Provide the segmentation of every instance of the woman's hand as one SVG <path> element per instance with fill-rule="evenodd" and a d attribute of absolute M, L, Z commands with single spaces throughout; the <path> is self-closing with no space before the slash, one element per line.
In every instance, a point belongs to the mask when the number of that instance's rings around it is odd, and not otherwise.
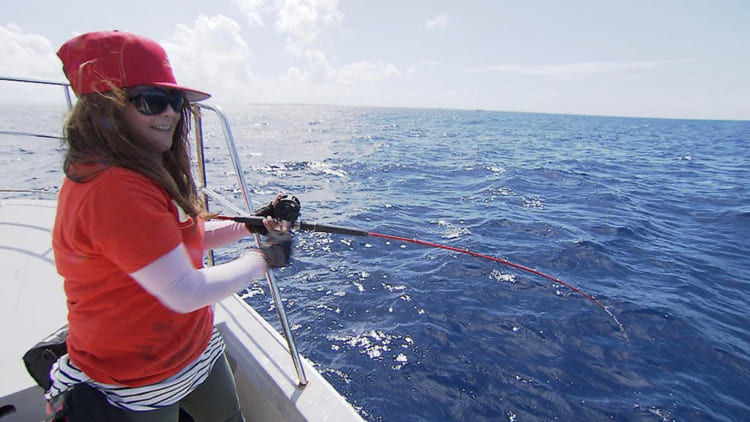
<path fill-rule="evenodd" d="M 260 249 L 269 268 L 276 268 L 286 266 L 289 262 L 292 252 L 292 244 L 293 239 L 291 235 L 288 231 L 270 231 L 270 229 L 261 245 Z"/>
<path fill-rule="evenodd" d="M 268 233 L 280 231 L 283 232 L 289 232 L 289 222 L 285 220 L 275 220 L 270 216 L 266 216 L 263 221 L 263 224 L 266 229 Z"/>

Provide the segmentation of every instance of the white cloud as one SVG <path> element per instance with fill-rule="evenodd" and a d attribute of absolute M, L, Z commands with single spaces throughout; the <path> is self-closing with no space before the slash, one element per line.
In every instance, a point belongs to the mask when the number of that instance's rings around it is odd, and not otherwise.
<path fill-rule="evenodd" d="M 200 15 L 192 28 L 178 23 L 174 34 L 161 43 L 167 51 L 177 79 L 179 83 L 196 89 L 208 91 L 216 96 L 231 95 L 247 89 L 252 85 L 253 77 L 250 67 L 251 52 L 249 46 L 242 37 L 239 24 L 232 19 L 224 16 L 205 17 Z"/>
<path fill-rule="evenodd" d="M 670 63 L 665 61 L 645 61 L 643 62 L 588 62 L 561 64 L 546 64 L 540 65 L 518 64 L 505 64 L 482 67 L 466 68 L 467 71 L 474 72 L 499 72 L 567 79 L 589 77 L 599 75 L 610 75 L 657 68 Z"/>
<path fill-rule="evenodd" d="M 307 63 L 309 71 L 307 72 L 309 75 L 308 80 L 315 83 L 322 83 L 334 79 L 336 71 L 327 58 L 324 52 L 318 49 L 308 49 L 303 53 Z"/>
<path fill-rule="evenodd" d="M 276 4 L 278 13 L 275 27 L 278 32 L 287 35 L 286 50 L 294 57 L 302 61 L 292 65 L 283 79 L 298 88 L 320 93 L 320 87 L 325 86 L 328 93 L 327 97 L 336 99 L 356 88 L 371 88 L 373 84 L 400 76 L 401 72 L 394 64 L 365 60 L 339 65 L 332 63 L 323 47 L 327 45 L 334 34 L 343 25 L 344 15 L 338 8 L 338 0 L 277 0 Z"/>
<path fill-rule="evenodd" d="M 338 65 L 331 62 L 325 51 L 314 46 L 309 46 L 290 56 L 289 68 L 285 73 L 260 79 L 253 74 L 251 47 L 242 37 L 240 25 L 232 19 L 224 16 L 200 16 L 192 26 L 177 25 L 174 34 L 161 43 L 168 52 L 178 83 L 211 93 L 216 103 L 223 104 L 234 102 L 306 102 L 357 103 L 357 96 L 366 91 L 374 91 L 382 82 L 401 77 L 402 73 L 396 65 L 375 60 L 364 60 Z"/>
<path fill-rule="evenodd" d="M 38 34 L 24 32 L 19 26 L 11 23 L 0 27 L 0 75 L 10 77 L 46 80 L 60 82 L 66 81 L 62 68 L 62 63 L 56 55 L 56 50 L 46 38 Z M 7 82 L 1 82 L 0 87 L 0 103 L 39 103 L 63 105 L 65 97 L 59 87 L 46 85 L 35 85 Z"/>
<path fill-rule="evenodd" d="M 38 34 L 26 33 L 16 25 L 11 23 L 0 27 L 0 68 L 3 75 L 21 77 L 45 79 L 52 79 L 58 81 L 64 81 L 64 76 L 61 70 L 62 65 L 56 54 L 55 50 L 47 39 Z"/>
<path fill-rule="evenodd" d="M 245 17 L 247 22 L 252 26 L 261 27 L 265 27 L 265 23 L 261 15 L 271 12 L 273 5 L 271 0 L 233 0 L 233 3 L 241 10 Z"/>
<path fill-rule="evenodd" d="M 398 77 L 402 74 L 397 67 L 390 63 L 383 63 L 379 62 L 375 63 L 368 61 L 359 61 L 361 62 L 350 63 L 342 66 L 337 70 L 335 82 L 339 84 L 348 85 L 353 85 L 362 83 L 366 84 L 370 84 Z"/>
<path fill-rule="evenodd" d="M 304 52 L 309 70 L 304 80 L 314 83 L 331 83 L 335 85 L 340 85 L 349 86 L 361 84 L 371 84 L 397 77 L 402 74 L 395 65 L 388 63 L 365 61 L 360 61 L 352 63 L 348 63 L 337 67 L 331 64 L 326 57 L 323 51 L 315 49 L 309 49 Z M 295 73 L 300 71 L 295 68 Z"/>
<path fill-rule="evenodd" d="M 445 15 L 438 15 L 426 21 L 424 27 L 429 30 L 437 30 L 446 28 L 449 22 L 449 17 Z"/>
<path fill-rule="evenodd" d="M 278 13 L 275 25 L 278 32 L 288 35 L 287 47 L 290 52 L 301 54 L 307 48 L 320 41 L 322 36 L 336 29 L 342 24 L 344 15 L 338 8 L 338 0 L 277 0 Z"/>

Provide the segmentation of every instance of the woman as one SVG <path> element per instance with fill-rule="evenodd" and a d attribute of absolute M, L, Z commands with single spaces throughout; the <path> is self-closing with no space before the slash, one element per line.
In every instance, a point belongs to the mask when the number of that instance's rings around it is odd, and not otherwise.
<path fill-rule="evenodd" d="M 242 421 L 234 382 L 224 355 L 224 343 L 213 325 L 212 304 L 245 286 L 251 278 L 261 276 L 268 267 L 286 266 L 291 252 L 291 236 L 268 216 L 263 222 L 269 236 L 263 247 L 226 264 L 202 269 L 203 250 L 224 245 L 248 235 L 248 229 L 240 223 L 204 222 L 191 172 L 187 146 L 191 110 L 188 102 L 204 100 L 210 95 L 176 84 L 165 50 L 152 40 L 117 30 L 83 34 L 66 42 L 57 53 L 78 100 L 64 127 L 68 147 L 64 161 L 65 179 L 60 190 L 53 239 L 56 267 L 63 277 L 68 306 L 68 354 L 59 360 L 51 372 L 53 384 L 46 396 L 53 403 L 67 393 L 66 403 L 77 403 L 67 412 L 96 407 L 89 397 L 106 396 L 105 420 L 176 421 L 181 408 L 198 421 Z M 266 214 L 274 214 L 273 203 Z"/>

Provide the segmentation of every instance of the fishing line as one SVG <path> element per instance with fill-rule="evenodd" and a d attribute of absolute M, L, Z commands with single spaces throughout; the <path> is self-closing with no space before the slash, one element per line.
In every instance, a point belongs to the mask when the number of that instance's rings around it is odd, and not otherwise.
<path fill-rule="evenodd" d="M 591 301 L 607 313 L 627 338 L 627 334 L 622 324 L 614 314 L 608 308 L 595 298 L 578 288 L 555 277 L 529 267 L 512 262 L 508 260 L 480 253 L 473 251 L 422 240 L 378 233 L 359 229 L 323 224 L 304 222 L 300 221 L 295 224 L 295 228 L 299 230 L 349 235 L 365 237 L 374 237 L 403 242 L 411 243 L 455 252 L 503 264 L 547 279 L 564 286 Z M 230 220 L 243 223 L 253 228 L 263 229 L 263 217 L 232 217 L 219 215 L 213 218 L 224 220 Z"/>
<path fill-rule="evenodd" d="M 514 263 L 505 259 L 483 254 L 466 249 L 462 249 L 417 239 L 413 239 L 390 235 L 369 232 L 368 236 L 412 243 L 456 252 L 496 262 L 551 280 L 564 286 L 581 295 L 594 303 L 605 311 L 613 320 L 623 333 L 627 336 L 623 325 L 609 309 L 593 297 L 568 283 L 565 282 L 560 279 L 522 265 Z"/>

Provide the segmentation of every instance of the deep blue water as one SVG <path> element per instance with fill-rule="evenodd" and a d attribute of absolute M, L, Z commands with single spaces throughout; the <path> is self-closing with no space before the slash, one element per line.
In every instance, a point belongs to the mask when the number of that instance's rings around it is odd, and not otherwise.
<path fill-rule="evenodd" d="M 281 189 L 297 195 L 303 203 L 302 220 L 357 227 L 376 232 L 430 241 L 503 258 L 555 276 L 594 296 L 618 318 L 625 331 L 602 309 L 579 294 L 546 279 L 483 259 L 409 243 L 317 233 L 297 233 L 293 264 L 276 273 L 298 348 L 368 421 L 535 421 L 539 420 L 696 421 L 750 421 L 750 265 L 748 239 L 750 235 L 750 122 L 671 120 L 468 111 L 253 105 L 227 108 L 255 204 L 262 205 Z M 59 160 L 55 141 L 4 138 L 0 159 L 4 179 L 29 187 L 52 189 L 59 184 Z M 237 197 L 227 160 L 219 155 L 218 136 L 209 136 L 210 186 Z M 245 292 L 246 300 L 277 327 L 276 315 L 265 282 L 260 279 Z M 34 121 L 54 131 L 61 119 L 34 112 Z M 221 251 L 220 259 L 233 258 L 250 244 Z"/>

